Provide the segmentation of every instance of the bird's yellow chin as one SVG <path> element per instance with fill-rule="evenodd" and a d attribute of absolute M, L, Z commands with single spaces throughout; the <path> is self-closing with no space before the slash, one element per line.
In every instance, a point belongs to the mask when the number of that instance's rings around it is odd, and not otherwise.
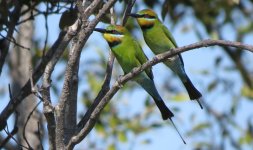
<path fill-rule="evenodd" d="M 150 26 L 154 25 L 154 23 L 155 19 L 139 18 L 137 20 L 139 25 L 142 26 Z"/>
<path fill-rule="evenodd" d="M 109 42 L 110 43 L 116 42 L 120 42 L 123 37 L 123 35 L 118 35 L 106 33 L 102 36 L 104 36 L 105 40 Z"/>

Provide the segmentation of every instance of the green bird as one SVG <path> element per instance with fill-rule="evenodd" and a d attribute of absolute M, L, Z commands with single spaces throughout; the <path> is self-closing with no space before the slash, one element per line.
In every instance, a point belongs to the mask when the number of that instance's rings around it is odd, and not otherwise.
<path fill-rule="evenodd" d="M 104 39 L 108 42 L 109 46 L 110 47 L 118 62 L 122 68 L 125 74 L 129 73 L 133 68 L 141 66 L 144 63 L 148 61 L 148 60 L 141 47 L 137 41 L 132 37 L 130 33 L 125 27 L 118 25 L 109 25 L 106 29 L 96 28 L 93 30 L 103 33 L 103 35 Z M 172 118 L 174 115 L 171 111 L 165 104 L 163 100 L 159 94 L 156 88 L 154 83 L 153 78 L 152 68 L 148 68 L 135 77 L 133 80 L 137 82 L 146 92 L 150 94 L 161 113 L 163 120 L 165 120 L 169 119 L 179 135 L 183 142 L 185 143 L 185 142 L 172 120 Z"/>
<path fill-rule="evenodd" d="M 140 11 L 135 14 L 131 14 L 129 15 L 135 18 L 136 18 L 138 23 L 142 30 L 145 42 L 153 52 L 156 55 L 167 51 L 171 49 L 171 48 L 175 48 L 178 47 L 175 41 L 175 40 L 169 30 L 163 24 L 159 19 L 157 15 L 153 10 L 149 9 L 145 9 Z M 187 75 L 184 68 L 184 63 L 181 55 L 179 54 L 177 55 L 169 58 L 163 63 L 167 66 L 175 73 L 178 75 L 185 87 L 191 100 L 197 100 L 201 108 L 202 110 L 203 108 L 199 100 L 202 96 L 202 94 L 196 89 Z"/>
<path fill-rule="evenodd" d="M 118 62 L 122 68 L 125 74 L 129 73 L 133 68 L 141 66 L 144 63 L 148 60 L 138 42 L 134 39 L 126 28 L 122 26 L 116 25 L 110 25 L 105 29 L 95 28 L 95 32 L 96 31 L 103 33 L 103 37 L 108 43 L 110 47 Z M 153 79 L 153 74 L 151 68 L 146 69 L 146 70 L 135 77 L 134 80 L 150 94 L 154 100 L 162 115 L 162 118 L 165 120 L 169 118 L 171 119 L 174 115 L 170 110 L 165 104 L 163 100 L 160 96 L 155 86 Z"/>

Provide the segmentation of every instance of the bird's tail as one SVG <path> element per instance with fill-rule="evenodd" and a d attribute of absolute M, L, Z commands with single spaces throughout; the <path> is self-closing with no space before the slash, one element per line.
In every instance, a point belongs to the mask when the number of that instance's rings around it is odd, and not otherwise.
<path fill-rule="evenodd" d="M 197 101 L 202 109 L 202 105 L 200 104 L 199 100 L 202 96 L 202 95 L 194 86 L 189 78 L 185 72 L 184 67 L 183 61 L 181 57 L 181 55 L 177 55 L 180 57 L 175 57 L 174 56 L 173 61 L 169 60 L 164 62 L 168 67 L 172 69 L 172 71 L 176 73 L 179 77 L 183 83 L 186 89 L 191 100 L 197 100 Z"/>
<path fill-rule="evenodd" d="M 155 103 L 160 111 L 162 116 L 163 120 L 171 119 L 174 115 L 170 109 L 166 106 L 163 100 L 160 100 L 154 99 Z"/>
<path fill-rule="evenodd" d="M 168 118 L 171 119 L 174 115 L 171 111 L 165 104 L 163 100 L 160 96 L 157 90 L 156 89 L 155 85 L 153 81 L 153 80 L 147 78 L 141 77 L 143 78 L 139 78 L 136 80 L 138 84 L 142 86 L 149 95 L 154 99 L 155 103 L 160 111 L 162 116 L 163 120 L 167 120 Z"/>
<path fill-rule="evenodd" d="M 199 104 L 201 108 L 203 108 L 200 102 L 199 103 L 199 99 L 203 96 L 202 95 L 195 87 L 192 83 L 188 76 L 186 74 L 186 79 L 183 83 L 186 89 L 191 100 L 197 100 L 197 101 Z"/>

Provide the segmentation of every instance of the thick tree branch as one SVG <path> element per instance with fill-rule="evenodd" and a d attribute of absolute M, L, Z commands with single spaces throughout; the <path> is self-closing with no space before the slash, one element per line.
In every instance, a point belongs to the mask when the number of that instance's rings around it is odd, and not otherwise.
<path fill-rule="evenodd" d="M 0 73 L 1 75 L 2 68 L 4 64 L 6 56 L 7 56 L 11 42 L 12 37 L 13 39 L 13 35 L 15 28 L 15 27 L 20 17 L 21 7 L 21 5 L 19 1 L 18 1 L 15 3 L 15 7 L 10 16 L 10 21 L 7 34 L 6 39 L 2 39 L 4 40 L 3 43 L 5 44 L 1 44 L 0 47 Z"/>
<path fill-rule="evenodd" d="M 72 30 L 70 28 L 67 33 L 63 31 L 60 33 L 58 38 L 51 48 L 50 48 L 46 54 L 42 59 L 42 60 L 38 66 L 36 68 L 34 73 L 33 74 L 33 80 L 34 84 L 37 83 L 37 82 L 44 72 L 45 68 L 48 63 L 52 58 L 56 51 L 57 51 L 60 49 L 64 50 L 67 46 L 69 42 L 72 38 L 74 35 Z M 14 111 L 19 104 L 23 99 L 32 93 L 31 88 L 30 80 L 28 80 L 25 85 L 21 88 L 20 92 L 11 99 L 8 104 L 1 113 L 0 116 L 0 130 L 4 129 L 6 125 L 6 122 L 9 117 Z"/>
<path fill-rule="evenodd" d="M 76 130 L 77 97 L 78 87 L 78 80 L 79 80 L 78 76 L 80 57 L 81 52 L 82 48 L 78 46 L 78 40 L 83 40 L 81 39 L 80 38 L 80 34 L 73 39 L 75 40 L 73 40 L 71 48 L 69 52 L 69 59 L 65 75 L 64 85 L 63 86 L 62 93 L 59 104 L 57 107 L 56 111 L 57 115 L 57 119 L 58 121 L 56 125 L 56 131 L 63 130 L 63 132 L 59 132 L 64 134 L 64 143 L 68 143 L 69 139 L 72 137 Z M 85 10 L 83 11 L 85 12 L 81 11 L 82 27 L 86 27 L 88 22 L 87 20 L 89 17 L 94 11 L 98 5 L 101 1 L 99 0 L 95 0 L 86 8 L 85 6 L 80 8 Z M 57 143 L 62 143 L 62 141 L 60 142 L 61 138 L 55 138 L 58 140 Z M 79 53 L 75 53 L 77 49 L 76 47 L 78 47 Z M 62 134 L 58 136 L 62 137 Z M 61 144 L 57 144 L 57 146 L 59 145 Z"/>
<path fill-rule="evenodd" d="M 64 142 L 68 142 L 68 138 L 64 137 L 65 136 L 65 132 L 64 125 L 66 120 L 64 118 L 65 111 L 67 99 L 68 101 L 70 97 L 70 89 L 72 89 L 73 88 L 71 84 L 73 80 L 73 77 L 75 73 L 75 69 L 78 65 L 80 56 L 82 49 L 92 32 L 95 27 L 100 20 L 103 15 L 111 8 L 116 1 L 117 0 L 109 0 L 103 7 L 99 12 L 95 19 L 88 23 L 87 24 L 86 18 L 88 18 L 87 16 L 91 15 L 92 12 L 95 8 L 88 7 L 85 11 L 86 12 L 87 11 L 91 13 L 89 14 L 85 14 L 85 16 L 81 16 L 83 25 L 82 26 L 81 30 L 78 34 L 77 36 L 77 40 L 76 44 L 74 44 L 71 50 L 71 54 L 69 59 L 68 61 L 68 65 L 66 70 L 65 79 L 59 104 L 56 107 L 56 113 L 57 119 L 56 117 L 57 122 L 56 127 L 56 146 L 60 148 L 65 147 L 65 145 L 62 140 L 62 138 L 64 138 Z M 97 3 L 99 1 L 93 1 L 93 3 Z M 93 6 L 92 3 L 91 6 Z"/>
<path fill-rule="evenodd" d="M 204 47 L 217 46 L 224 46 L 235 47 L 241 49 L 247 50 L 251 52 L 253 52 L 253 46 L 240 43 L 241 42 L 236 42 L 221 40 L 215 40 L 207 39 L 209 40 L 204 40 L 190 45 L 177 48 L 170 49 L 170 50 L 164 53 L 157 55 L 154 57 L 149 61 L 143 64 L 142 66 L 135 68 L 129 73 L 119 78 L 119 79 L 112 87 L 107 93 L 92 113 L 88 121 L 80 132 L 78 132 L 76 136 L 74 136 L 71 140 L 72 143 L 76 143 L 80 142 L 81 139 L 85 138 L 92 129 L 94 126 L 99 116 L 99 115 L 103 109 L 110 100 L 124 84 L 128 81 L 132 79 L 137 75 L 146 69 L 156 64 L 165 60 L 170 57 L 174 56 L 180 53 L 191 50 Z"/>
<path fill-rule="evenodd" d="M 51 76 L 55 66 L 59 59 L 62 55 L 64 51 L 64 49 L 57 49 L 57 50 L 50 61 L 49 62 L 46 67 L 43 76 L 43 80 L 41 92 L 43 103 L 43 111 L 47 121 L 47 125 L 49 138 L 49 143 L 50 149 L 56 149 L 55 136 L 55 128 L 56 124 L 55 119 L 54 108 L 51 103 L 51 96 L 50 92 L 51 80 Z M 80 23 L 78 19 L 69 29 L 75 35 L 78 29 L 79 27 L 80 29 Z"/>
<path fill-rule="evenodd" d="M 88 120 L 91 114 L 97 106 L 103 97 L 110 89 L 110 83 L 112 75 L 113 68 L 113 64 L 115 59 L 115 57 L 112 52 L 113 51 L 110 51 L 107 63 L 105 75 L 104 81 L 101 87 L 101 89 L 96 97 L 94 101 L 87 111 L 83 117 L 79 122 L 77 126 L 77 132 L 80 131 Z M 114 15 L 114 11 L 113 6 L 110 10 L 111 16 L 111 24 L 115 24 Z"/>
<path fill-rule="evenodd" d="M 108 60 L 106 69 L 106 73 L 104 81 L 102 85 L 101 89 L 98 94 L 91 106 L 90 106 L 88 110 L 80 121 L 79 120 L 77 132 L 81 131 L 81 130 L 87 122 L 89 119 L 92 113 L 100 102 L 101 100 L 106 94 L 110 89 L 110 84 L 111 78 L 113 67 L 114 60 L 115 58 L 112 52 L 110 51 L 109 57 Z"/>
<path fill-rule="evenodd" d="M 102 99 L 110 89 L 110 84 L 112 72 L 114 60 L 115 58 L 112 52 L 110 51 L 108 60 L 106 69 L 106 73 L 104 81 L 102 85 L 102 87 L 94 101 L 84 116 L 80 121 L 78 124 L 78 128 L 77 132 L 80 132 L 84 126 L 87 122 L 91 115 L 94 111 L 95 109 Z M 126 25 L 125 24 L 127 21 L 128 14 L 130 13 L 135 2 L 135 0 L 130 0 L 128 3 L 124 12 L 124 15 L 122 21 L 122 25 Z M 115 24 L 113 8 L 111 8 L 111 24 Z M 81 138 L 80 140 L 82 140 Z"/>

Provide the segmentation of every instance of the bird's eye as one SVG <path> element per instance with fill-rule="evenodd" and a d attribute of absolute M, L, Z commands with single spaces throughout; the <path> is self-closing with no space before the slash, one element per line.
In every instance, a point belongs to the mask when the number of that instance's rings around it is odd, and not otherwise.
<path fill-rule="evenodd" d="M 113 35 L 114 34 L 116 34 L 119 33 L 115 30 L 112 30 Z"/>
<path fill-rule="evenodd" d="M 115 30 L 109 30 L 108 33 L 113 34 L 115 34 Z"/>
<path fill-rule="evenodd" d="M 148 14 L 144 14 L 143 17 L 146 18 L 150 18 L 151 19 L 156 17 L 154 16 L 152 16 Z"/>
<path fill-rule="evenodd" d="M 144 14 L 145 19 L 146 18 L 149 18 L 149 15 L 148 14 Z"/>
<path fill-rule="evenodd" d="M 116 30 L 111 30 L 110 33 L 112 34 L 116 34 L 121 35 L 122 33 Z"/>

